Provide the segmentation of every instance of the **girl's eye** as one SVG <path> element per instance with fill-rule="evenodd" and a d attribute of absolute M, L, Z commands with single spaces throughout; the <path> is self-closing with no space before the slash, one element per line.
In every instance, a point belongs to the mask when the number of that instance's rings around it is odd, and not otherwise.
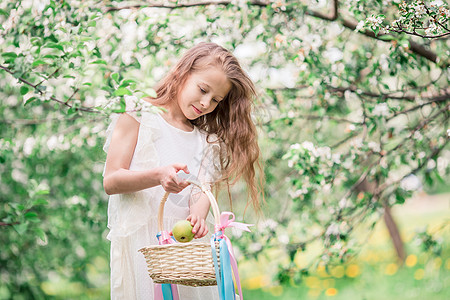
<path fill-rule="evenodd" d="M 212 100 L 217 103 L 219 103 L 219 101 L 214 98 Z"/>
<path fill-rule="evenodd" d="M 201 92 L 204 94 L 207 92 L 202 88 L 200 87 Z"/>

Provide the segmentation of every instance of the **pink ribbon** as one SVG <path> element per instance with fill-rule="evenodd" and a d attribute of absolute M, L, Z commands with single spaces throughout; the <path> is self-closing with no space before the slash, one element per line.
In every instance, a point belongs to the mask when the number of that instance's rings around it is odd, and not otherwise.
<path fill-rule="evenodd" d="M 160 245 L 163 245 L 175 243 L 175 242 L 170 235 L 169 232 L 165 231 L 161 231 L 158 240 Z"/>
<path fill-rule="evenodd" d="M 159 236 L 158 237 L 159 245 L 163 245 L 175 243 L 175 242 L 167 231 L 161 231 Z M 164 300 L 161 284 L 156 284 L 155 282 L 154 287 L 154 296 L 155 300 Z M 179 300 L 179 296 L 178 292 L 177 287 L 175 284 L 171 284 L 171 287 L 173 300 Z"/>
<path fill-rule="evenodd" d="M 237 263 L 231 243 L 231 242 L 224 232 L 225 228 L 230 227 L 234 227 L 238 229 L 250 232 L 249 226 L 253 226 L 253 224 L 249 224 L 238 222 L 234 222 L 235 218 L 234 214 L 231 212 L 222 212 L 220 219 L 220 224 L 215 224 L 215 232 L 221 231 L 222 235 L 218 238 L 223 238 L 227 244 L 230 256 L 230 261 L 235 279 L 235 281 L 239 291 L 240 299 L 243 300 L 243 296 L 238 271 Z"/>
<path fill-rule="evenodd" d="M 253 226 L 253 224 L 249 224 L 238 222 L 234 222 L 235 218 L 235 215 L 231 212 L 222 212 L 221 216 L 220 217 L 220 223 L 219 225 L 215 224 L 215 232 L 220 231 L 224 232 L 224 229 L 228 227 L 234 227 L 238 229 L 250 232 L 249 226 Z"/>

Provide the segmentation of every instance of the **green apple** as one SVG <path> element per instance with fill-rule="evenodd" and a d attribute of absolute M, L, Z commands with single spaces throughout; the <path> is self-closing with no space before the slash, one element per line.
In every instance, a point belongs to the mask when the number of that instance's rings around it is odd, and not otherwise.
<path fill-rule="evenodd" d="M 190 222 L 191 221 L 184 220 L 180 220 L 173 226 L 172 233 L 174 237 L 177 241 L 182 243 L 189 242 L 194 238 L 194 233 L 191 232 L 193 228 Z"/>

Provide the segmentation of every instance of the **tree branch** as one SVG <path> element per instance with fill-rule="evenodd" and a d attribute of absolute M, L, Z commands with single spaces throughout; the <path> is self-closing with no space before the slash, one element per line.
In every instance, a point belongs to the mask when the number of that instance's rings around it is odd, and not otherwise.
<path fill-rule="evenodd" d="M 377 189 L 377 193 L 381 193 L 386 190 L 387 187 L 395 185 L 400 183 L 402 180 L 411 175 L 422 169 L 427 164 L 430 159 L 436 156 L 445 148 L 449 141 L 449 139 L 445 137 L 447 139 L 446 140 L 441 147 L 436 148 L 414 169 L 399 179 L 394 181 L 388 182 L 386 182 L 378 187 Z"/>
<path fill-rule="evenodd" d="M 124 9 L 138 9 L 142 7 L 161 8 L 169 8 L 171 9 L 182 8 L 212 5 L 220 5 L 225 6 L 230 4 L 234 1 L 228 0 L 222 1 L 201 1 L 185 3 L 170 4 L 160 3 L 152 3 L 150 2 L 145 4 L 128 6 L 118 7 L 109 7 L 104 11 L 107 12 L 116 11 Z M 270 4 L 270 1 L 250 0 L 252 1 L 248 1 L 248 4 L 264 7 Z"/>
<path fill-rule="evenodd" d="M 19 81 L 32 87 L 41 95 L 44 95 L 44 92 L 37 86 L 42 83 L 40 83 L 35 85 L 24 79 L 20 77 L 16 79 L 20 80 Z M 87 107 L 81 107 L 79 108 L 75 108 L 76 111 L 81 111 L 95 113 L 100 113 L 99 111 L 93 108 Z M 53 101 L 57 102 L 70 108 L 73 108 L 73 106 L 52 96 L 48 98 Z M 2 69 L 12 75 L 15 73 L 2 65 L 0 65 L 0 69 Z"/>
<path fill-rule="evenodd" d="M 406 142 L 411 141 L 413 136 L 415 132 L 423 128 L 429 123 L 437 118 L 439 115 L 448 110 L 449 106 L 449 104 L 446 105 L 446 106 L 441 109 L 431 116 L 423 120 L 414 128 L 412 130 L 404 139 L 393 148 L 387 151 L 390 153 L 393 153 L 398 149 L 403 146 L 405 146 Z"/>
<path fill-rule="evenodd" d="M 450 91 L 449 89 L 444 89 L 444 95 L 433 96 L 429 97 L 422 97 L 421 95 L 413 96 L 415 95 L 410 95 L 394 96 L 393 94 L 399 92 L 397 91 L 389 93 L 383 93 L 379 94 L 371 92 L 365 91 L 360 91 L 360 89 L 353 85 L 346 87 L 335 87 L 327 86 L 327 91 L 333 93 L 343 93 L 348 91 L 372 98 L 376 98 L 384 100 L 390 99 L 395 100 L 404 100 L 410 102 L 415 102 L 420 99 L 425 100 L 433 101 L 437 97 L 449 97 L 450 95 L 448 94 Z M 310 87 L 310 85 L 301 85 L 291 88 L 280 88 L 268 89 L 266 90 L 276 91 L 291 90 L 293 91 L 303 89 Z"/>
<path fill-rule="evenodd" d="M 232 4 L 232 0 L 226 0 L 222 1 L 200 1 L 188 3 L 183 3 L 170 5 L 161 3 L 154 3 L 150 2 L 145 4 L 131 6 L 117 7 L 110 7 L 106 8 L 105 12 L 109 12 L 124 9 L 137 9 L 143 7 L 164 8 L 168 8 L 172 9 L 198 6 L 215 5 L 227 5 Z M 354 31 L 356 29 L 357 23 L 340 17 L 339 12 L 339 0 L 334 0 L 333 5 L 332 14 L 330 15 L 308 9 L 305 13 L 313 17 L 328 21 L 336 21 L 339 19 L 343 26 Z M 430 50 L 427 49 L 423 46 L 409 39 L 410 49 L 411 51 L 437 64 L 440 63 L 436 54 Z M 365 31 L 358 31 L 363 35 L 386 42 L 391 42 L 386 40 L 380 39 L 387 34 L 381 34 L 375 35 L 375 33 L 366 29 Z M 255 0 L 251 0 L 246 3 L 256 6 L 263 7 L 271 5 L 271 1 Z M 441 67 L 445 68 L 449 65 L 449 61 L 441 62 Z"/>
<path fill-rule="evenodd" d="M 0 222 L 0 226 L 10 226 L 20 224 L 19 222 L 15 222 L 11 223 Z"/>
<path fill-rule="evenodd" d="M 445 94 L 447 95 L 443 95 L 437 96 L 431 100 L 427 102 L 421 104 L 405 110 L 394 113 L 393 115 L 388 118 L 386 118 L 386 121 L 388 121 L 396 117 L 401 114 L 406 114 L 412 111 L 414 111 L 428 105 L 430 105 L 434 103 L 442 102 L 450 100 L 450 94 Z"/>
<path fill-rule="evenodd" d="M 417 36 L 423 38 L 439 38 L 444 37 L 448 35 L 450 35 L 450 32 L 445 33 L 438 35 L 431 36 L 425 35 L 420 34 L 414 31 L 415 32 L 412 32 L 405 30 L 402 28 L 397 29 L 389 28 L 389 31 L 392 31 L 398 33 L 405 33 L 411 35 Z"/>
<path fill-rule="evenodd" d="M 26 126 L 29 125 L 34 125 L 41 124 L 49 122 L 57 121 L 61 122 L 62 121 L 73 121 L 81 117 L 82 116 L 75 116 L 73 117 L 68 119 L 63 117 L 43 119 L 21 119 L 5 120 L 7 119 L 0 120 L 0 124 L 10 124 L 15 126 L 18 125 Z"/>

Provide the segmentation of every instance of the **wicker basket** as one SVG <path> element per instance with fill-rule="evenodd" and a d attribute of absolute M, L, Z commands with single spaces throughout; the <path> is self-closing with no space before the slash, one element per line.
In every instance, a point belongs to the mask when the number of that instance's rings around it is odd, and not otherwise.
<path fill-rule="evenodd" d="M 193 286 L 208 286 L 217 285 L 214 265 L 212 257 L 211 243 L 189 242 L 187 243 L 176 243 L 164 245 L 156 245 L 142 248 L 138 251 L 144 254 L 148 267 L 148 272 L 154 283 L 167 284 L 165 283 Z M 215 223 L 219 226 L 220 218 L 220 212 L 216 200 L 210 191 L 204 191 L 210 201 L 215 219 Z M 168 191 L 163 197 L 159 206 L 158 219 L 158 231 L 163 231 L 163 223 L 164 205 L 169 195 Z M 219 256 L 218 242 L 216 242 L 216 253 L 219 261 Z"/>

